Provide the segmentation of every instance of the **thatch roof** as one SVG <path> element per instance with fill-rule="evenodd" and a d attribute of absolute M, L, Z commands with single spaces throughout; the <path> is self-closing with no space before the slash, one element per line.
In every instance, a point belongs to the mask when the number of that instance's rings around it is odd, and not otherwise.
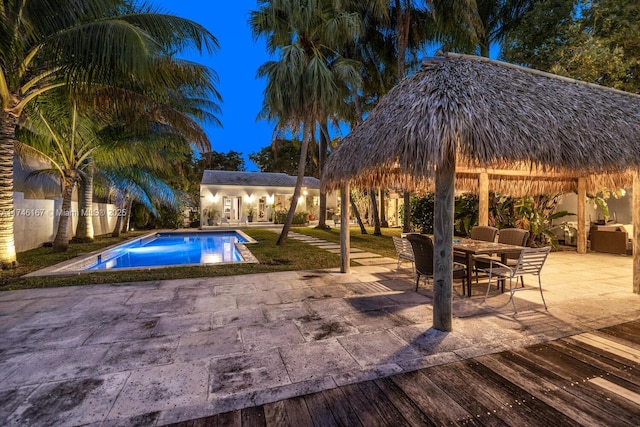
<path fill-rule="evenodd" d="M 628 185 L 631 177 L 626 171 L 640 167 L 640 96 L 479 57 L 449 54 L 445 57 L 426 60 L 419 71 L 404 80 L 384 97 L 364 122 L 348 135 L 328 159 L 323 175 L 327 189 L 334 189 L 349 181 L 354 186 L 399 186 L 410 189 L 430 188 L 435 167 L 448 157 L 450 150 L 456 152 L 456 168 L 477 171 L 483 168 L 522 170 L 522 175 L 490 175 L 490 189 L 506 193 L 523 192 L 569 191 L 574 189 L 577 176 L 588 176 L 588 187 L 591 191 Z M 477 173 L 459 171 L 457 175 L 456 190 L 473 191 L 477 183 Z"/>

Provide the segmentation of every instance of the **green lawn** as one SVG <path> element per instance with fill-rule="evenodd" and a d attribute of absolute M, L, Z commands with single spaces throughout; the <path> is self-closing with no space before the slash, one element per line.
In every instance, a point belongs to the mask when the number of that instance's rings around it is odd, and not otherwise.
<path fill-rule="evenodd" d="M 118 238 L 107 236 L 98 236 L 93 244 L 71 243 L 67 252 L 55 253 L 49 248 L 38 248 L 18 254 L 18 269 L 0 271 L 0 290 L 10 290 L 127 282 L 235 275 L 286 271 L 337 268 L 340 264 L 340 256 L 290 238 L 282 248 L 276 245 L 278 234 L 267 230 L 246 228 L 242 230 L 259 242 L 247 246 L 260 262 L 259 264 L 232 264 L 213 266 L 172 267 L 168 268 L 133 271 L 109 272 L 96 272 L 67 276 L 55 276 L 23 278 L 25 274 L 113 245 L 149 232 L 131 232 Z M 367 231 L 371 234 L 361 235 L 359 228 L 351 228 L 351 246 L 390 257 L 396 257 L 391 235 L 400 235 L 400 229 L 383 229 L 383 236 L 374 236 L 372 228 Z M 339 229 L 323 230 L 301 227 L 292 230 L 334 242 L 339 242 Z"/>

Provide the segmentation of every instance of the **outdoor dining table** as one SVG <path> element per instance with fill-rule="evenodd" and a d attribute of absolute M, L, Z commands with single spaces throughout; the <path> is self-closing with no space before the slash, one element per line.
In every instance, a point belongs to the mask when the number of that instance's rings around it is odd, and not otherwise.
<path fill-rule="evenodd" d="M 474 255 L 491 255 L 496 254 L 500 255 L 501 263 L 506 263 L 508 254 L 519 254 L 525 247 L 495 242 L 490 242 L 466 238 L 456 239 L 453 242 L 453 251 L 462 252 L 465 254 L 467 271 L 467 296 L 471 296 L 471 288 L 472 272 L 474 264 Z M 504 279 L 500 284 L 504 291 Z M 463 287 L 463 295 L 465 291 Z"/>

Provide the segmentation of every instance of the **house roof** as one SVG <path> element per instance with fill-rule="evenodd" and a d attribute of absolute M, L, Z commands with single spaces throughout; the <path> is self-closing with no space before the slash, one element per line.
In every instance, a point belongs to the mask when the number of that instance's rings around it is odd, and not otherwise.
<path fill-rule="evenodd" d="M 294 188 L 296 184 L 296 177 L 281 173 L 251 172 L 224 171 L 214 170 L 205 170 L 203 176 L 201 183 L 203 185 L 220 185 L 243 186 L 289 187 Z M 303 186 L 311 189 L 320 189 L 320 182 L 317 178 L 311 177 L 304 177 L 303 182 Z"/>

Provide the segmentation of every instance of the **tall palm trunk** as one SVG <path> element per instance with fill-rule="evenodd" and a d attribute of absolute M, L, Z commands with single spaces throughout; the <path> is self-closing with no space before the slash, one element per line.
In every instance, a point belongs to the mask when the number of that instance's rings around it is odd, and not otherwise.
<path fill-rule="evenodd" d="M 92 157 L 84 161 L 87 165 L 84 171 L 84 175 L 83 179 L 79 181 L 78 202 L 78 208 L 79 212 L 77 225 L 74 240 L 80 242 L 88 243 L 94 241 L 93 216 L 93 206 L 92 202 L 93 198 L 94 163 Z"/>
<path fill-rule="evenodd" d="M 116 210 L 118 213 L 123 212 L 126 206 L 128 197 L 126 194 L 119 192 L 117 197 Z M 114 228 L 111 235 L 113 237 L 119 237 L 121 233 L 123 221 L 123 216 L 118 214 Z"/>
<path fill-rule="evenodd" d="M 397 19 L 397 32 L 398 36 L 397 43 L 398 54 L 397 63 L 397 71 L 398 83 L 404 78 L 405 70 L 406 50 L 409 42 L 410 18 L 411 0 L 395 0 Z M 403 227 L 403 232 L 410 232 L 410 197 L 409 192 L 405 190 L 404 193 L 404 204 Z"/>
<path fill-rule="evenodd" d="M 350 198 L 350 203 L 352 210 L 352 212 L 355 217 L 360 228 L 361 234 L 368 234 L 368 233 L 364 225 L 359 212 L 354 200 L 353 194 L 351 191 Z"/>
<path fill-rule="evenodd" d="M 17 124 L 17 118 L 10 114 L 2 111 L 0 115 L 2 122 L 0 125 L 0 263 L 3 269 L 9 267 L 17 265 L 16 252 L 14 237 L 14 220 L 13 167 L 15 144 L 16 142 L 15 131 Z"/>
<path fill-rule="evenodd" d="M 381 235 L 380 221 L 375 192 L 375 188 L 370 188 L 369 193 L 371 202 L 372 212 L 372 216 L 374 228 L 374 235 Z"/>
<path fill-rule="evenodd" d="M 300 159 L 298 167 L 298 172 L 292 201 L 281 233 L 276 244 L 279 246 L 285 245 L 287 239 L 289 230 L 293 221 L 293 218 L 297 207 L 298 199 L 300 196 L 302 185 L 306 167 L 307 152 L 312 133 L 312 128 L 311 123 L 312 121 L 308 119 L 304 121 L 304 135 L 301 147 Z"/>
<path fill-rule="evenodd" d="M 53 252 L 65 252 L 68 248 L 70 238 L 68 233 L 69 223 L 72 214 L 71 207 L 73 191 L 76 183 L 76 177 L 71 174 L 64 177 L 63 178 L 62 206 L 59 215 L 58 225 L 53 244 Z"/>
<path fill-rule="evenodd" d="M 133 200 L 133 198 L 129 198 L 126 204 L 126 207 L 125 211 L 121 211 L 117 213 L 124 217 L 122 227 L 122 233 L 127 233 L 130 229 L 130 222 L 132 210 Z"/>
<path fill-rule="evenodd" d="M 380 221 L 381 227 L 385 227 L 385 228 L 389 226 L 388 223 L 386 215 L 386 208 L 385 191 L 382 187 L 379 191 L 379 196 L 380 212 L 379 210 Z"/>
<path fill-rule="evenodd" d="M 323 187 L 323 168 L 326 161 L 327 152 L 329 139 L 328 126 L 327 120 L 323 120 L 320 124 L 320 131 L 319 154 L 318 160 L 319 160 L 320 193 L 319 202 L 319 213 L 318 218 L 319 222 L 317 228 L 322 229 L 327 229 L 326 220 L 326 191 Z"/>
<path fill-rule="evenodd" d="M 408 191 L 404 191 L 403 198 L 404 202 L 403 223 L 403 232 L 407 233 L 411 231 L 411 224 L 410 226 L 411 219 L 410 198 L 410 194 Z"/>

